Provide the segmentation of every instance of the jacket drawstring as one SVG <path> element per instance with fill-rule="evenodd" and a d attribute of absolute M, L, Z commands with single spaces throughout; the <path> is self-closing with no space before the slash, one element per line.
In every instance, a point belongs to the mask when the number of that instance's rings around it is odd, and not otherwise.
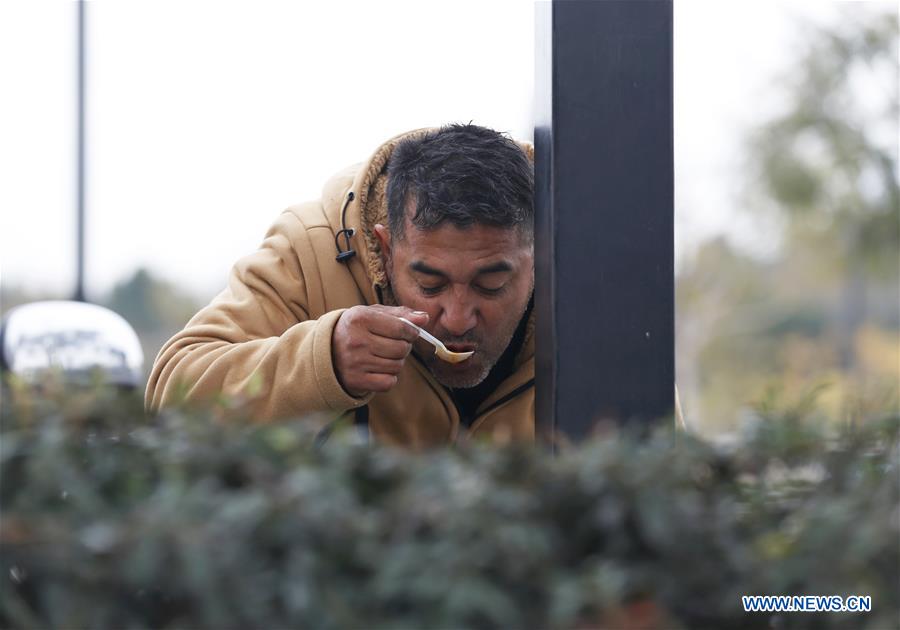
<path fill-rule="evenodd" d="M 335 235 L 335 244 L 337 252 L 336 259 L 339 262 L 345 262 L 356 256 L 356 251 L 351 247 L 350 238 L 355 235 L 355 229 L 346 227 L 346 212 L 349 205 L 354 199 L 355 195 L 353 191 L 349 191 L 346 198 L 341 211 L 341 229 Z M 346 250 L 342 250 L 339 238 L 344 233 Z"/>

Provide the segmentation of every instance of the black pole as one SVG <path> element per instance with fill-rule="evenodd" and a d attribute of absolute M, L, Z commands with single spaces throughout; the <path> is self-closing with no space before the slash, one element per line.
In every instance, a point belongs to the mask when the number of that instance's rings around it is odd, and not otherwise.
<path fill-rule="evenodd" d="M 78 8 L 77 33 L 77 152 L 76 160 L 77 166 L 77 202 L 76 282 L 74 301 L 85 301 L 84 279 L 85 271 L 85 65 L 85 23 L 86 1 L 80 0 L 76 3 Z"/>
<path fill-rule="evenodd" d="M 557 432 L 574 439 L 582 438 L 604 421 L 645 426 L 674 412 L 674 334 L 672 0 L 565 0 L 536 3 L 536 244 L 537 387 L 536 414 L 539 432 Z"/>

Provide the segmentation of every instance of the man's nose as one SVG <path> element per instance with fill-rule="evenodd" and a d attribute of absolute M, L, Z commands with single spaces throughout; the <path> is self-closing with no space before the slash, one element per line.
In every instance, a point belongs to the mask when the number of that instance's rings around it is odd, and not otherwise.
<path fill-rule="evenodd" d="M 464 300 L 450 299 L 444 306 L 441 321 L 442 327 L 451 335 L 459 337 L 464 335 L 475 327 L 477 322 L 477 317 L 475 311 L 474 306 Z"/>

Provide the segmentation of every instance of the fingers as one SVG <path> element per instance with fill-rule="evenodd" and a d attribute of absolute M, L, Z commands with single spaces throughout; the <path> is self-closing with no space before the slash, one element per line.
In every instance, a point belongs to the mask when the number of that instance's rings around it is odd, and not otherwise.
<path fill-rule="evenodd" d="M 383 359 L 396 360 L 401 360 L 406 358 L 411 351 L 413 346 L 410 341 L 394 339 L 378 336 L 373 336 L 368 344 L 370 352 L 376 357 Z"/>
<path fill-rule="evenodd" d="M 399 375 L 418 335 L 416 328 L 398 318 L 403 317 L 416 324 L 424 326 L 428 320 L 428 314 L 404 307 L 372 306 L 358 306 L 347 309 L 338 320 L 333 331 L 332 356 L 337 377 L 344 389 L 353 395 L 359 396 L 367 392 L 385 392 L 397 385 Z"/>
<path fill-rule="evenodd" d="M 405 307 L 384 307 L 370 310 L 366 314 L 367 318 L 366 325 L 370 332 L 376 335 L 392 339 L 402 340 L 412 343 L 418 336 L 418 330 L 398 318 L 403 317 L 417 325 L 424 326 L 428 320 L 428 314 L 414 311 Z"/>
<path fill-rule="evenodd" d="M 374 335 L 393 340 L 401 340 L 410 343 L 414 342 L 418 335 L 418 331 L 395 316 L 378 314 L 378 316 L 373 316 L 371 320 L 367 323 L 368 330 Z"/>
<path fill-rule="evenodd" d="M 372 374 L 376 374 L 399 375 L 404 365 L 403 359 L 396 360 L 384 359 L 372 357 L 365 361 L 358 366 L 361 371 Z"/>
<path fill-rule="evenodd" d="M 358 371 L 354 380 L 355 384 L 362 390 L 372 392 L 386 392 L 396 386 L 399 380 L 399 375 L 403 367 L 404 361 L 396 361 L 381 360 L 377 361 L 369 361 L 364 365 L 357 366 Z"/>

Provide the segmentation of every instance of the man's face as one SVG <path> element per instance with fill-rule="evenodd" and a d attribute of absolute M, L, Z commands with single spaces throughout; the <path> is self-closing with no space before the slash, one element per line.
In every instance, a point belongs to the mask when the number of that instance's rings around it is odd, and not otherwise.
<path fill-rule="evenodd" d="M 430 230 L 419 229 L 407 218 L 403 239 L 392 239 L 384 226 L 378 225 L 375 230 L 381 244 L 383 259 L 393 293 L 399 304 L 429 314 L 427 329 L 452 351 L 476 351 L 469 359 L 457 364 L 450 364 L 436 357 L 430 345 L 419 346 L 418 354 L 439 382 L 450 388 L 472 387 L 482 382 L 509 344 L 526 308 L 533 289 L 534 269 L 533 245 L 515 228 L 504 228 L 476 224 L 463 230 L 446 222 Z"/>

